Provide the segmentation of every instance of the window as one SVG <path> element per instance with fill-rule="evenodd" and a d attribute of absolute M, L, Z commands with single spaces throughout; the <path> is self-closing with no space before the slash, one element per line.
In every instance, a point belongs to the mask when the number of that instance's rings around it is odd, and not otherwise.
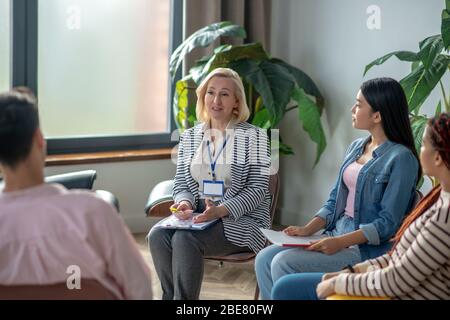
<path fill-rule="evenodd" d="M 23 85 L 28 85 L 37 92 L 42 129 L 47 139 L 50 154 L 61 153 L 152 148 L 173 145 L 170 139 L 170 133 L 174 128 L 170 106 L 172 98 L 173 85 L 169 78 L 168 67 L 170 53 L 181 41 L 182 0 L 14 0 L 14 19 L 20 20 L 26 17 L 26 68 Z"/>
<path fill-rule="evenodd" d="M 8 90 L 10 87 L 10 33 L 11 35 L 10 26 L 10 0 L 0 0 L 0 92 Z"/>

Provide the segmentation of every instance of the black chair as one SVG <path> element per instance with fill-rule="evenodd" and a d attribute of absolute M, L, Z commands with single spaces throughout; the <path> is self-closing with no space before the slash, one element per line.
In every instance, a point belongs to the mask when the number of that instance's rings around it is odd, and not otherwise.
<path fill-rule="evenodd" d="M 92 190 L 94 182 L 97 176 L 96 170 L 86 170 L 84 171 L 80 171 L 49 176 L 45 178 L 45 182 L 50 183 L 58 183 L 64 185 L 68 189 L 87 189 Z M 120 212 L 120 208 L 118 199 L 115 195 L 108 191 L 104 190 L 95 190 L 96 195 L 105 201 L 111 204 Z"/>
<path fill-rule="evenodd" d="M 97 176 L 96 170 L 86 170 L 84 171 L 80 171 L 49 176 L 45 177 L 45 182 L 50 183 L 58 183 L 64 186 L 68 189 L 85 189 L 92 190 L 94 182 Z M 120 208 L 118 199 L 115 195 L 108 191 L 104 190 L 95 190 L 96 195 L 105 201 L 111 204 L 116 208 L 119 213 Z M 0 179 L 0 191 L 3 187 L 3 183 Z"/>
<path fill-rule="evenodd" d="M 92 189 L 95 180 L 97 175 L 95 170 L 87 170 L 81 171 L 74 172 L 55 175 L 45 177 L 45 182 L 50 183 L 58 183 L 64 185 L 68 189 Z"/>

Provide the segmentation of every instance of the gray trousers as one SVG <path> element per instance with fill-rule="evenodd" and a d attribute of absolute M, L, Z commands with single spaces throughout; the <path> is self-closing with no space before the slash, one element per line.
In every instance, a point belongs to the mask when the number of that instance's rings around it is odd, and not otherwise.
<path fill-rule="evenodd" d="M 204 269 L 204 262 L 203 257 L 213 255 L 223 255 L 240 252 L 249 251 L 248 247 L 240 247 L 233 244 L 225 238 L 222 220 L 209 227 L 208 229 L 196 231 L 153 228 L 148 235 L 148 241 L 150 250 L 157 274 L 160 280 L 163 293 L 162 300 L 197 300 L 199 297 Z"/>

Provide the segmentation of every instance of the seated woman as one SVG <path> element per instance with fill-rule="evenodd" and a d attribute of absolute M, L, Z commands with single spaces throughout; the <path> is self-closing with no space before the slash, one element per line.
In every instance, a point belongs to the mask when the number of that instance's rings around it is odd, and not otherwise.
<path fill-rule="evenodd" d="M 406 98 L 402 88 L 398 82 L 389 78 L 378 78 L 363 83 L 356 97 L 356 103 L 352 109 L 352 123 L 355 128 L 368 131 L 371 136 L 354 141 L 348 149 L 336 183 L 331 192 L 328 200 L 308 224 L 300 227 L 291 226 L 283 230 L 290 236 L 309 236 L 324 228 L 328 236 L 307 248 L 289 248 L 273 245 L 264 249 L 257 255 L 255 266 L 257 279 L 263 299 L 270 299 L 273 283 L 284 275 L 303 272 L 333 272 L 366 259 L 380 256 L 390 249 L 389 239 L 395 234 L 405 214 L 412 208 L 417 180 L 421 173 L 408 116 L 408 107 Z"/>
<path fill-rule="evenodd" d="M 376 259 L 368 260 L 339 272 L 322 275 L 321 273 L 312 273 L 289 275 L 281 278 L 275 283 L 272 293 L 273 299 L 310 299 L 325 298 L 336 293 L 344 295 L 376 297 L 388 297 L 396 299 L 450 299 L 450 118 L 450 114 L 446 113 L 436 117 L 430 120 L 424 134 L 420 157 L 424 173 L 438 179 L 441 183 L 428 193 L 405 220 L 395 237 L 395 244 L 390 252 Z"/>
<path fill-rule="evenodd" d="M 270 160 L 267 133 L 245 122 L 249 116 L 243 84 L 238 74 L 231 69 L 219 68 L 212 71 L 202 82 L 197 90 L 197 101 L 196 114 L 201 123 L 185 132 L 180 139 L 176 174 L 174 184 L 174 201 L 175 215 L 180 219 L 190 219 L 193 211 L 202 213 L 193 218 L 193 222 L 202 222 L 219 218 L 219 222 L 204 230 L 196 231 L 152 228 L 148 236 L 150 251 L 161 283 L 164 299 L 198 299 L 203 275 L 203 256 L 222 255 L 252 250 L 256 253 L 264 247 L 265 239 L 259 228 L 268 228 L 270 224 L 270 213 L 269 174 Z"/>

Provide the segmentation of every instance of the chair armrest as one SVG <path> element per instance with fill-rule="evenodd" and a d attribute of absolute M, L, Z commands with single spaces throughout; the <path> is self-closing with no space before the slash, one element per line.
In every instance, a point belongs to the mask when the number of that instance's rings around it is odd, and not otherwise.
<path fill-rule="evenodd" d="M 98 197 L 99 197 L 116 208 L 116 209 L 119 214 L 120 210 L 119 201 L 117 197 L 112 193 L 108 191 L 104 190 L 96 190 L 95 192 Z"/>

